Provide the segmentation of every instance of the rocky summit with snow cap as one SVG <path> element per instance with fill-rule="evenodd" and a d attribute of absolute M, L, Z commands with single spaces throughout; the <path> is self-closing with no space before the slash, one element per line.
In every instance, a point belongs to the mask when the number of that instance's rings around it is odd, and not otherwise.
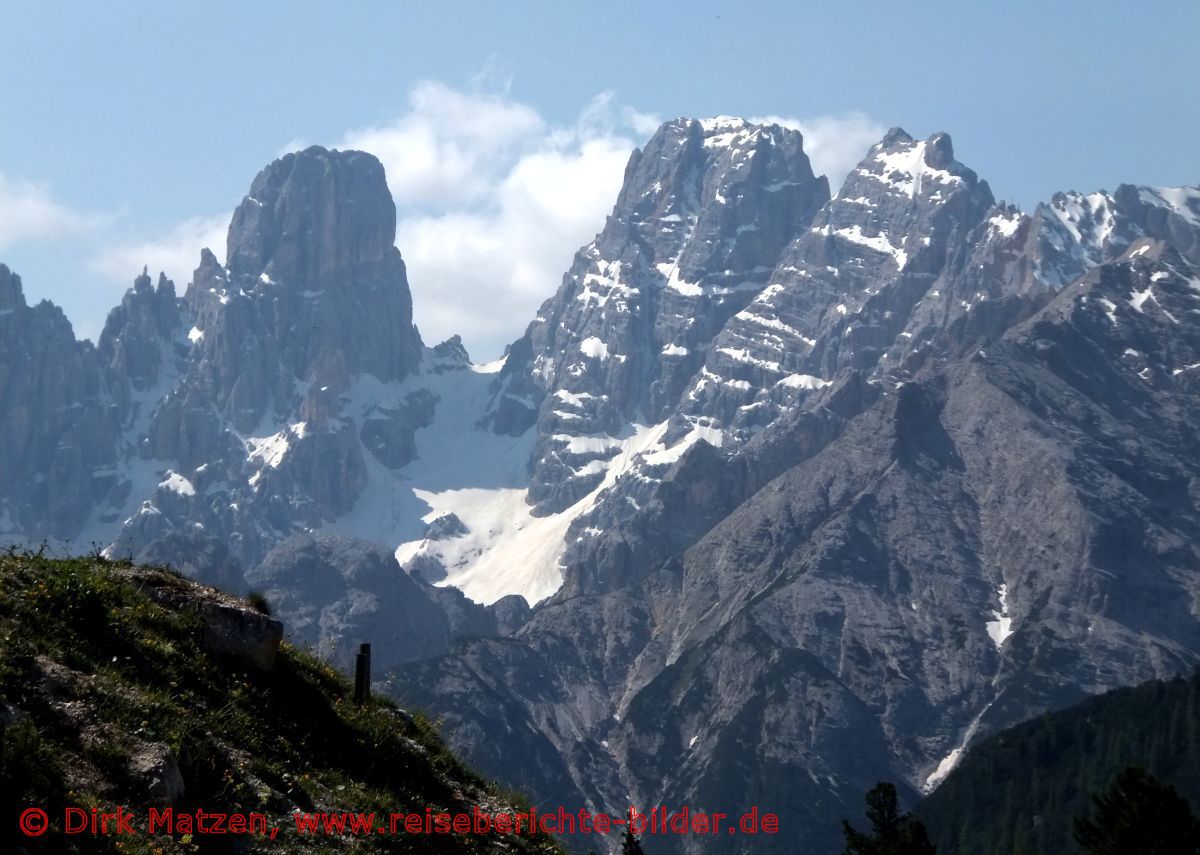
<path fill-rule="evenodd" d="M 18 276 L 0 265 L 0 539 L 86 546 L 165 564 L 230 588 L 264 587 L 289 631 L 343 665 L 358 641 L 373 641 L 395 693 L 442 716 L 449 738 L 484 770 L 550 803 L 620 813 L 632 802 L 721 810 L 756 803 L 779 814 L 789 834 L 755 841 L 754 851 L 793 852 L 797 837 L 823 852 L 876 780 L 897 780 L 908 797 L 938 785 L 979 736 L 1089 693 L 1193 668 L 1200 655 L 1200 257 L 1200 189 L 1121 186 L 1111 193 L 1060 192 L 1028 214 L 997 200 L 941 132 L 921 140 L 895 128 L 871 148 L 832 198 L 827 179 L 813 174 L 799 131 L 723 117 L 666 122 L 630 160 L 614 210 L 501 362 L 475 366 L 457 336 L 431 349 L 420 340 L 382 165 L 368 154 L 311 148 L 276 160 L 257 177 L 231 222 L 225 264 L 206 248 L 184 293 L 145 270 L 111 315 L 97 345 L 78 341 L 58 308 L 26 305 Z M 662 851 L 701 851 L 695 838 L 656 838 Z M 745 851 L 725 838 L 702 851 Z"/>
<path fill-rule="evenodd" d="M 664 125 L 630 161 L 616 207 L 596 241 L 581 249 L 557 294 L 545 303 L 507 360 L 489 418 L 496 431 L 520 432 L 536 422 L 539 439 L 535 450 L 530 497 L 542 512 L 559 512 L 576 503 L 604 480 L 607 462 L 621 452 L 621 442 L 612 440 L 631 422 L 655 423 L 670 414 L 706 359 L 710 343 L 725 324 L 765 287 L 783 249 L 795 239 L 830 196 L 827 179 L 814 177 L 797 131 L 724 117 L 705 121 L 677 120 Z"/>

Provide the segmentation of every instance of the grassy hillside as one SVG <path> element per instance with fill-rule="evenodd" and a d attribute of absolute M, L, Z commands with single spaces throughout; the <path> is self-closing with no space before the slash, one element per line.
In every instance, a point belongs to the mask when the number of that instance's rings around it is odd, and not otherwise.
<path fill-rule="evenodd" d="M 925 822 L 940 855 L 1066 855 L 1079 851 L 1071 837 L 1072 818 L 1091 811 L 1091 794 L 1105 790 L 1126 766 L 1139 765 L 1177 790 L 1200 814 L 1200 675 L 1191 678 L 1152 682 L 1100 695 L 1065 710 L 1044 715 L 1004 731 L 976 746 L 940 787 L 920 804 L 914 813 Z"/>
<path fill-rule="evenodd" d="M 379 700 L 357 707 L 346 679 L 307 653 L 283 643 L 267 672 L 211 642 L 214 609 L 256 630 L 274 624 L 247 604 L 164 571 L 93 559 L 55 560 L 16 554 L 0 557 L 0 721 L 3 733 L 0 804 L 4 811 L 0 852 L 21 844 L 32 852 L 361 851 L 408 852 L 560 852 L 549 839 L 467 835 L 354 835 L 303 837 L 296 832 L 292 811 L 407 812 L 469 812 L 474 805 L 492 813 L 521 808 L 462 765 L 443 745 L 429 722 Z M 257 836 L 146 835 L 100 837 L 62 834 L 65 807 L 133 808 L 141 826 L 147 807 L 171 803 L 177 811 L 263 812 L 280 831 L 274 843 Z M 18 814 L 32 805 L 45 808 L 52 824 L 47 834 L 34 840 L 15 835 Z"/>

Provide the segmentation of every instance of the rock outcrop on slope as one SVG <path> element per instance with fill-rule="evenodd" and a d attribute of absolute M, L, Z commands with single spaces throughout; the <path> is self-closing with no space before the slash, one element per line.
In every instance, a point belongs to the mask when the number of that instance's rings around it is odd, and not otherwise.
<path fill-rule="evenodd" d="M 430 587 L 419 577 L 400 572 L 392 551 L 384 546 L 321 533 L 294 535 L 276 546 L 248 576 L 247 583 L 267 597 L 275 612 L 286 620 L 292 640 L 308 645 L 344 671 L 352 671 L 359 642 L 372 642 L 375 666 L 381 673 L 401 668 L 407 663 L 442 655 L 458 640 L 499 635 L 495 615 L 489 610 L 469 600 L 458 589 Z"/>

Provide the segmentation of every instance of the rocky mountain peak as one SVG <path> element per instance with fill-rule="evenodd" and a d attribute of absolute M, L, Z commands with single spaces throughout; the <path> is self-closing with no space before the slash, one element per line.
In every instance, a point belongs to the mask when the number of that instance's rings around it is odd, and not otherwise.
<path fill-rule="evenodd" d="M 1125 184 L 1112 193 L 1102 190 L 1090 194 L 1071 191 L 1055 193 L 1048 203 L 1040 204 L 1035 211 L 1037 272 L 1040 281 L 1054 289 L 1061 288 L 1091 268 L 1121 255 L 1137 238 L 1145 236 L 1170 242 L 1190 263 L 1200 263 L 1200 189 L 1193 187 L 1142 187 Z"/>
<path fill-rule="evenodd" d="M 706 136 L 711 136 L 718 133 L 739 132 L 753 126 L 744 118 L 722 115 L 703 119 L 680 119 L 679 121 L 688 124 L 698 124 Z"/>
<path fill-rule="evenodd" d="M 929 166 L 936 168 L 946 168 L 954 163 L 953 145 L 950 135 L 944 132 L 938 132 L 928 139 L 925 150 L 925 163 Z"/>
<path fill-rule="evenodd" d="M 774 125 L 758 125 L 728 116 L 709 119 L 677 119 L 662 125 L 643 148 L 631 157 L 622 190 L 610 221 L 597 243 L 605 250 L 610 242 L 628 240 L 628 226 L 636 227 L 642 238 L 652 241 L 657 261 L 671 261 L 691 244 L 694 251 L 683 253 L 682 266 L 698 266 L 708 259 L 695 256 L 697 251 L 712 244 L 714 253 L 728 252 L 736 248 L 712 241 L 709 233 L 735 220 L 746 226 L 745 216 L 761 216 L 764 202 L 783 206 L 805 186 L 825 183 L 813 175 L 799 132 Z M 766 198 L 751 189 L 761 184 L 771 196 Z"/>
<path fill-rule="evenodd" d="M 14 273 L 5 264 L 0 264 L 0 312 L 11 312 L 16 309 L 26 307 L 20 277 Z"/>
<path fill-rule="evenodd" d="M 143 270 L 141 274 L 136 277 L 134 283 L 134 291 L 137 293 L 147 293 L 153 291 L 152 281 L 148 273 L 148 266 L 143 266 Z"/>
<path fill-rule="evenodd" d="M 299 528 L 313 527 L 347 512 L 367 484 L 365 453 L 394 468 L 412 459 L 412 436 L 422 419 L 389 407 L 387 416 L 372 417 L 380 391 L 420 371 L 424 348 L 412 320 L 412 302 L 403 261 L 395 244 L 395 209 L 380 162 L 369 154 L 312 148 L 278 159 L 261 171 L 233 216 L 228 233 L 228 266 L 205 248 L 184 300 L 178 301 L 168 280 L 151 290 L 145 272 L 112 315 L 101 349 L 113 368 L 123 368 L 144 400 L 147 425 L 136 429 L 139 456 L 153 462 L 154 473 L 141 476 L 154 497 L 131 516 L 123 498 L 111 515 L 124 520 L 112 554 L 140 554 L 165 538 L 195 554 L 193 521 L 212 543 L 224 545 L 244 567 L 257 563 L 274 543 Z"/>
<path fill-rule="evenodd" d="M 216 399 L 242 431 L 256 426 L 268 408 L 280 414 L 294 407 L 295 382 L 344 391 L 352 376 L 368 373 L 385 382 L 403 378 L 417 370 L 422 345 L 412 321 L 412 304 L 403 261 L 394 245 L 396 214 L 382 165 L 374 156 L 362 152 L 328 150 L 316 146 L 279 158 L 260 172 L 233 216 L 228 233 L 227 267 L 205 248 L 186 298 L 196 323 L 189 335 L 202 370 L 193 378 L 204 387 L 215 382 Z"/>
<path fill-rule="evenodd" d="M 898 145 L 910 144 L 914 142 L 914 138 L 901 127 L 896 126 L 889 129 L 881 141 L 873 148 L 881 148 L 886 149 L 894 147 Z"/>
<path fill-rule="evenodd" d="M 202 271 L 214 268 L 221 268 L 222 266 L 212 251 L 207 247 L 203 247 L 200 252 L 200 263 L 198 269 Z"/>
<path fill-rule="evenodd" d="M 994 202 L 988 185 L 955 159 L 950 135 L 941 132 L 919 142 L 901 128 L 892 128 L 850 174 L 840 192 L 815 215 L 811 229 L 804 231 L 782 252 L 766 287 L 725 325 L 709 349 L 703 371 L 695 376 L 668 435 L 669 441 L 696 435 L 696 428 L 724 444 L 727 429 L 743 440 L 820 388 L 828 387 L 841 369 L 874 370 L 886 348 L 899 336 L 924 293 L 941 294 L 935 283 L 945 267 L 963 255 L 969 234 Z"/>
<path fill-rule="evenodd" d="M 168 344 L 179 330 L 182 318 L 181 309 L 173 282 L 160 273 L 156 286 L 145 267 L 141 275 L 135 278 L 133 286 L 124 296 L 120 305 L 110 312 L 98 342 L 98 350 L 107 365 L 129 380 L 135 389 L 147 389 L 158 381 L 161 367 L 170 359 Z"/>
<path fill-rule="evenodd" d="M 228 268 L 232 273 L 254 276 L 265 275 L 277 281 L 309 281 L 326 278 L 346 269 L 381 262 L 394 252 L 396 214 L 381 162 L 365 152 L 329 150 L 315 146 L 281 157 L 260 172 L 233 217 L 229 228 L 227 250 Z"/>
<path fill-rule="evenodd" d="M 924 141 L 917 141 L 901 128 L 892 128 L 868 153 L 866 157 L 850 175 L 839 197 L 845 197 L 866 178 L 882 185 L 888 191 L 900 193 L 909 197 L 930 196 L 936 201 L 947 195 L 959 185 L 973 187 L 978 181 L 974 172 L 955 160 L 951 136 L 944 132 L 937 132 Z"/>
<path fill-rule="evenodd" d="M 723 325 L 765 287 L 783 249 L 807 228 L 829 196 L 828 180 L 814 176 L 799 131 L 727 117 L 676 120 L 665 123 L 630 159 L 619 199 L 601 234 L 578 254 L 557 295 L 546 303 L 509 356 L 490 418 L 497 431 L 520 433 L 536 420 L 540 439 L 534 451 L 534 484 L 530 495 L 544 507 L 562 509 L 597 487 L 603 479 L 602 460 L 615 456 L 618 445 L 608 441 L 636 419 L 664 419 L 704 361 L 708 347 Z"/>

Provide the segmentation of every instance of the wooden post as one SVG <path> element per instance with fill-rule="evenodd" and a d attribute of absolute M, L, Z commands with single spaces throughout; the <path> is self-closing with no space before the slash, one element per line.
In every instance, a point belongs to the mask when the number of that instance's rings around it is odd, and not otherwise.
<path fill-rule="evenodd" d="M 356 665 L 354 695 L 354 702 L 359 705 L 363 704 L 370 698 L 371 672 L 371 643 L 362 643 L 356 658 Z"/>

